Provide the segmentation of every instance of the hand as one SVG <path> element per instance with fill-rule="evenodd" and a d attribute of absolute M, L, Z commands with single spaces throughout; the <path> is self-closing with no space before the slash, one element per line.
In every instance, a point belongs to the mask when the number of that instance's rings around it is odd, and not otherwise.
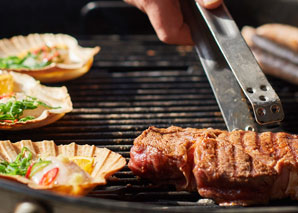
<path fill-rule="evenodd" d="M 179 0 L 124 0 L 124 1 L 137 7 L 148 15 L 149 19 L 159 38 L 162 41 L 169 44 L 174 44 L 193 45 L 190 30 L 187 24 L 185 23 L 180 6 Z M 208 9 L 213 9 L 222 4 L 222 0 L 195 0 L 199 3 L 204 7 Z"/>

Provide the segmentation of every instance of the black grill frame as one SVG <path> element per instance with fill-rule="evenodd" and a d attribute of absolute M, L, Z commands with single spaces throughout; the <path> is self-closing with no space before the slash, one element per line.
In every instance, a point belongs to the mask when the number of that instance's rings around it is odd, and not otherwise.
<path fill-rule="evenodd" d="M 225 126 L 211 89 L 196 56 L 192 47 L 186 47 L 162 44 L 155 36 L 106 36 L 80 37 L 80 44 L 84 46 L 101 46 L 102 50 L 95 58 L 94 65 L 90 71 L 83 77 L 68 82 L 51 85 L 57 86 L 66 85 L 72 98 L 74 110 L 59 121 L 49 126 L 34 130 L 14 132 L 0 132 L 0 139 L 15 141 L 26 139 L 36 141 L 53 139 L 58 144 L 66 144 L 74 141 L 79 144 L 93 144 L 99 147 L 105 147 L 121 154 L 129 161 L 129 151 L 135 137 L 150 126 L 165 127 L 175 125 L 183 127 L 206 128 L 211 127 L 225 130 Z M 232 208 L 220 207 L 214 204 L 206 205 L 199 204 L 197 200 L 201 199 L 197 193 L 178 192 L 171 186 L 157 186 L 147 181 L 135 177 L 126 166 L 123 170 L 115 174 L 106 186 L 98 187 L 85 198 L 73 198 L 63 197 L 44 192 L 32 190 L 23 185 L 0 180 L 1 196 L 2 201 L 9 199 L 13 205 L 26 197 L 43 203 L 55 212 L 62 212 L 61 208 L 68 212 L 82 209 L 86 212 L 129 212 L 133 211 L 140 212 L 154 211 L 163 212 L 233 211 L 237 212 L 246 211 L 252 208 Z M 295 125 L 295 120 L 298 116 L 298 97 L 297 86 L 269 77 L 270 81 L 281 99 L 286 114 L 286 118 L 282 126 L 285 132 L 298 133 L 298 129 Z M 271 202 L 267 207 L 254 207 L 253 210 L 259 212 L 271 212 L 277 209 L 281 211 L 298 211 L 294 201 L 284 200 L 276 202 Z"/>

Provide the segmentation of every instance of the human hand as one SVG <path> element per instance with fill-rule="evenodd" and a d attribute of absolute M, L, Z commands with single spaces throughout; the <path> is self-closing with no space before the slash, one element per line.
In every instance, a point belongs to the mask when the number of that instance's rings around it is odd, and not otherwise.
<path fill-rule="evenodd" d="M 135 6 L 147 14 L 151 23 L 159 38 L 162 41 L 169 44 L 174 44 L 193 45 L 193 39 L 192 41 L 190 30 L 183 17 L 180 5 L 179 0 L 123 0 L 126 2 Z M 194 0 L 204 7 L 208 9 L 213 9 L 218 7 L 222 2 L 222 0 Z"/>

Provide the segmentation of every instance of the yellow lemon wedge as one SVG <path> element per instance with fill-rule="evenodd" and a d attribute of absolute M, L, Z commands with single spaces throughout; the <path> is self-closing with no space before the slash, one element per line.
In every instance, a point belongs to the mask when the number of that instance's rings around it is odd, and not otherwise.
<path fill-rule="evenodd" d="M 91 174 L 93 170 L 93 165 L 94 159 L 95 158 L 91 157 L 76 156 L 69 159 L 74 162 L 81 168 L 88 173 Z"/>
<path fill-rule="evenodd" d="M 11 75 L 7 73 L 3 73 L 5 74 L 0 74 L 0 96 L 6 95 L 7 94 L 11 94 L 13 92 L 13 88 L 14 84 L 12 75 Z"/>

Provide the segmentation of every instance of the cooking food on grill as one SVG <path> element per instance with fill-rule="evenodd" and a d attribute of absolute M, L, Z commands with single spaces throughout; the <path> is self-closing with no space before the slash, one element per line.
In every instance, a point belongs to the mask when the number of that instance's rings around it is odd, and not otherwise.
<path fill-rule="evenodd" d="M 5 70 L 12 70 L 14 71 L 28 74 L 43 82 L 58 82 L 76 78 L 86 73 L 90 68 L 93 62 L 93 58 L 99 51 L 99 47 L 89 48 L 84 48 L 78 45 L 78 43 L 76 39 L 68 35 L 62 34 L 30 34 L 27 36 L 15 36 L 9 39 L 4 39 L 0 40 L 0 69 Z"/>
<path fill-rule="evenodd" d="M 258 133 L 250 131 L 234 131 L 230 132 L 214 129 L 201 129 L 187 128 L 185 129 L 173 126 L 166 129 L 162 129 L 151 127 L 143 132 L 140 136 L 136 138 L 130 153 L 131 159 L 128 165 L 134 174 L 158 182 L 173 183 L 179 190 L 197 190 L 202 197 L 211 198 L 221 205 L 248 205 L 265 203 L 272 199 L 290 198 L 298 200 L 298 170 L 297 166 L 298 152 L 298 136 L 289 134 L 283 132 L 277 133 L 266 132 L 262 133 Z"/>
<path fill-rule="evenodd" d="M 66 46 L 54 46 L 50 47 L 46 45 L 45 45 L 40 48 L 34 49 L 30 51 L 25 52 L 23 55 L 15 56 L 9 56 L 4 58 L 0 58 L 0 68 L 3 69 L 40 69 L 50 65 L 50 64 L 57 63 L 65 63 L 69 61 L 68 54 L 68 47 Z"/>
<path fill-rule="evenodd" d="M 252 50 L 257 60 L 265 73 L 275 76 L 288 81 L 295 84 L 298 84 L 298 28 L 293 26 L 278 24 L 266 24 L 255 29 L 247 26 L 242 29 L 242 33 L 245 39 Z"/>
<path fill-rule="evenodd" d="M 48 87 L 41 84 L 29 75 L 13 72 L 0 71 L 0 130 L 19 130 L 35 128 L 47 125 L 56 121 L 72 110 L 72 103 L 66 87 Z"/>
<path fill-rule="evenodd" d="M 0 159 L 0 177 L 14 180 L 26 184 L 32 188 L 52 191 L 61 194 L 79 196 L 86 194 L 98 185 L 105 185 L 107 178 L 124 167 L 126 163 L 125 159 L 120 155 L 105 148 L 98 148 L 92 145 L 78 145 L 74 143 L 67 145 L 62 145 L 56 146 L 53 141 L 49 141 L 33 142 L 29 140 L 23 140 L 14 144 L 9 141 L 0 141 L 1 152 Z"/>

